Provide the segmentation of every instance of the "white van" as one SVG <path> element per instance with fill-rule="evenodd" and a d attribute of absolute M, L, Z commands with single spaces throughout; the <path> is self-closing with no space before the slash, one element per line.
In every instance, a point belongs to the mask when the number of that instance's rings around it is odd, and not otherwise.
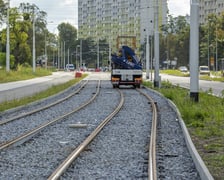
<path fill-rule="evenodd" d="M 74 71 L 75 69 L 74 64 L 67 64 L 65 70 L 68 71 Z"/>
<path fill-rule="evenodd" d="M 206 75 L 210 76 L 210 71 L 208 66 L 199 66 L 199 71 L 200 75 Z"/>

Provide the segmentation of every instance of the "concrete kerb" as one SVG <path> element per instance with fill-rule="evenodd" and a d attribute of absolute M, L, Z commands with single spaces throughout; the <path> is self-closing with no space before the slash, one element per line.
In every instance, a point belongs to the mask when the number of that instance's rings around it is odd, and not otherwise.
<path fill-rule="evenodd" d="M 197 151 L 192 141 L 188 131 L 184 122 L 178 109 L 175 104 L 171 101 L 167 99 L 168 102 L 171 106 L 177 113 L 180 125 L 181 125 L 182 130 L 184 134 L 185 140 L 189 151 L 192 157 L 196 167 L 200 175 L 201 179 L 206 180 L 214 180 L 214 179 L 207 168 L 201 157 Z"/>
<path fill-rule="evenodd" d="M 196 168 L 197 169 L 199 174 L 201 178 L 201 179 L 206 180 L 214 180 L 214 179 L 207 168 L 201 157 L 197 151 L 192 141 L 188 131 L 184 122 L 179 111 L 179 110 L 174 103 L 170 100 L 166 98 L 160 93 L 151 89 L 150 89 L 162 97 L 166 99 L 171 107 L 176 111 L 178 118 L 178 122 L 179 122 L 183 132 L 185 140 L 186 143 L 189 151 L 195 164 Z"/>

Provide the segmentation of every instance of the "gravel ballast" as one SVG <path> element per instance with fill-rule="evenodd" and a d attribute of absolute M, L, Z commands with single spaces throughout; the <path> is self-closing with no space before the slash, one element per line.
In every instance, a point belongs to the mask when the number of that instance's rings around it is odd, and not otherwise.
<path fill-rule="evenodd" d="M 145 97 L 141 95 L 135 90 L 128 87 L 120 88 L 124 94 L 125 103 L 122 109 L 101 132 L 97 137 L 63 175 L 61 179 L 147 179 L 148 144 L 149 144 L 151 124 L 151 109 L 150 105 Z M 55 124 L 43 130 L 26 142 L 20 145 L 7 148 L 7 149 L 0 151 L 0 179 L 47 179 L 58 166 L 91 132 L 101 121 L 117 107 L 120 97 L 118 91 L 112 88 L 110 81 L 102 81 L 99 95 L 97 96 L 96 100 L 85 108 Z M 164 98 L 147 89 L 143 89 L 146 93 L 150 94 L 157 103 L 159 110 L 159 118 L 158 143 L 157 147 L 158 153 L 157 159 L 158 175 L 158 179 L 200 179 L 186 146 L 182 132 L 176 114 Z M 97 81 L 91 81 L 80 93 L 62 104 L 61 106 L 55 106 L 44 112 L 39 113 L 30 119 L 28 124 L 34 124 L 30 126 L 36 126 L 37 119 L 48 119 L 47 117 L 57 116 L 77 106 L 82 102 L 91 97 L 96 90 Z M 83 128 L 76 128 L 69 126 L 78 123 L 88 125 Z M 7 125 L 8 131 L 15 128 L 9 127 L 11 123 Z M 28 121 L 17 121 L 25 125 Z M 16 128 L 12 133 L 20 128 Z"/>

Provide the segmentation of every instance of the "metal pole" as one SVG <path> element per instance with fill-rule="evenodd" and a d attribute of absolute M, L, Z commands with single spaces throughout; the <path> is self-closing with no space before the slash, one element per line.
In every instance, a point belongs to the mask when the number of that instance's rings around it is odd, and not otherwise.
<path fill-rule="evenodd" d="M 63 56 L 64 62 L 64 70 L 65 68 L 65 54 L 66 56 L 65 51 L 65 41 L 62 43 L 64 43 L 63 46 L 64 44 L 63 52 L 64 58 Z"/>
<path fill-rule="evenodd" d="M 46 31 L 45 34 L 45 59 L 46 57 L 45 61 L 46 59 L 45 65 L 46 70 L 47 68 L 48 59 L 47 50 L 47 46 L 46 35 Z"/>
<path fill-rule="evenodd" d="M 97 47 L 97 69 L 99 69 L 99 40 L 98 38 Z"/>
<path fill-rule="evenodd" d="M 148 27 L 147 29 L 147 36 L 146 51 L 146 79 L 149 79 L 149 67 L 150 53 L 150 49 L 149 38 Z"/>
<path fill-rule="evenodd" d="M 108 60 L 109 64 L 109 68 L 107 69 L 111 70 L 111 42 L 109 38 L 109 62 Z"/>
<path fill-rule="evenodd" d="M 61 42 L 61 60 L 60 69 L 62 67 L 63 59 L 63 42 Z"/>
<path fill-rule="evenodd" d="M 82 65 L 82 40 L 80 40 L 80 68 Z"/>
<path fill-rule="evenodd" d="M 60 68 L 60 42 L 58 40 L 58 65 L 57 63 L 58 67 L 58 71 Z"/>
<path fill-rule="evenodd" d="M 218 47 L 217 34 L 217 24 L 216 26 L 216 71 L 218 71 Z"/>
<path fill-rule="evenodd" d="M 78 51 L 77 50 L 78 46 L 76 46 L 76 62 L 74 63 L 76 63 L 75 67 L 76 67 L 77 70 L 78 68 L 77 64 L 77 60 L 78 54 L 77 56 Z"/>
<path fill-rule="evenodd" d="M 198 73 L 199 57 L 199 12 L 199 4 L 195 1 L 197 0 L 192 0 L 191 4 L 190 17 L 191 17 L 190 22 L 190 97 L 196 102 L 200 101 L 199 100 L 199 77 Z"/>
<path fill-rule="evenodd" d="M 80 67 L 78 61 L 78 48 L 80 48 L 80 45 L 77 45 L 76 48 L 76 68 L 78 71 Z"/>
<path fill-rule="evenodd" d="M 68 53 L 67 51 L 68 54 L 68 64 L 70 64 L 69 60 L 70 61 L 69 57 L 70 58 L 69 56 L 70 52 L 69 51 L 69 47 L 68 49 Z"/>
<path fill-rule="evenodd" d="M 36 45 L 35 38 L 35 11 L 33 11 L 33 73 L 37 72 L 36 71 L 36 59 L 35 61 L 36 57 L 36 50 L 35 43 Z"/>
<path fill-rule="evenodd" d="M 9 25 L 10 27 L 9 22 L 9 16 L 10 4 L 10 0 L 8 0 L 7 16 L 7 37 L 6 52 L 6 72 L 9 72 L 10 70 L 10 32 L 8 31 L 10 31 L 9 27 L 10 29 Z"/>
<path fill-rule="evenodd" d="M 208 66 L 210 69 L 210 19 L 208 19 L 208 24 L 209 22 L 208 27 Z"/>
<path fill-rule="evenodd" d="M 154 43 L 155 45 L 154 49 L 155 55 L 155 65 L 154 80 L 154 87 L 160 87 L 160 83 L 159 70 L 159 32 L 158 27 L 159 29 L 158 25 L 159 27 L 158 22 L 158 8 L 159 8 L 158 4 L 158 0 L 156 0 L 155 13 L 155 32 L 154 32 L 155 34 L 154 39 L 155 39 Z"/>

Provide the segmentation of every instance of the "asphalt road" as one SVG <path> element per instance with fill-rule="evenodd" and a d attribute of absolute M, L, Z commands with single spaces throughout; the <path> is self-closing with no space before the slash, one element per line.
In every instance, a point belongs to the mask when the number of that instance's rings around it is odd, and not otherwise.
<path fill-rule="evenodd" d="M 218 96 L 222 96 L 222 91 L 224 91 L 224 84 L 223 82 L 211 81 L 199 80 L 199 90 L 202 91 L 209 91 L 211 90 L 214 95 Z M 162 74 L 161 73 L 161 77 L 162 81 L 168 81 L 172 83 L 173 84 L 175 84 L 185 88 L 190 89 L 190 77 L 179 77 L 170 75 Z"/>
<path fill-rule="evenodd" d="M 0 86 L 0 103 L 6 101 L 23 98 L 23 97 L 30 96 L 34 95 L 34 94 L 47 89 L 55 85 L 59 84 L 64 83 L 72 79 L 74 79 L 74 72 L 54 72 L 52 75 L 28 80 L 20 81 L 5 83 L 1 83 Z"/>

